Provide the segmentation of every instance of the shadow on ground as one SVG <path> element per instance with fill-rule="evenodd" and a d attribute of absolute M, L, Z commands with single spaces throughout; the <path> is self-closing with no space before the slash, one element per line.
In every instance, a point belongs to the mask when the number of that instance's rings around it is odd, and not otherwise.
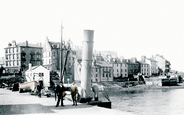
<path fill-rule="evenodd" d="M 41 114 L 46 113 L 56 113 L 52 110 L 60 110 L 64 109 L 62 110 L 71 109 L 77 109 L 81 108 L 80 109 L 84 108 L 91 107 L 91 105 L 83 104 L 78 104 L 78 106 L 66 105 L 64 106 L 66 107 L 57 106 L 59 107 L 51 106 L 46 106 L 39 104 L 18 104 L 14 105 L 0 105 L 0 114 L 30 114 L 34 113 L 32 114 L 38 113 L 36 114 L 41 113 Z"/>

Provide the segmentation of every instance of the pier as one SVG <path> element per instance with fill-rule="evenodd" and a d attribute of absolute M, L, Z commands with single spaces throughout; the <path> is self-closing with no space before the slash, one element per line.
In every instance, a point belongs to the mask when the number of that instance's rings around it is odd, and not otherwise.
<path fill-rule="evenodd" d="M 64 101 L 64 103 L 65 107 L 55 107 L 56 102 L 54 98 L 54 97 L 47 98 L 46 96 L 42 96 L 42 98 L 38 98 L 40 97 L 34 95 L 30 95 L 30 93 L 19 93 L 18 91 L 14 92 L 5 88 L 5 89 L 0 88 L 0 114 L 25 114 L 23 115 L 29 114 L 29 115 L 33 114 L 46 115 L 44 114 L 51 115 L 57 114 L 74 115 L 72 114 L 79 115 L 92 115 L 96 114 L 96 115 L 100 114 L 109 115 L 116 115 L 120 114 L 129 115 L 134 115 L 134 114 L 127 112 L 122 111 L 113 109 L 109 109 L 101 107 L 90 105 L 87 104 L 89 103 L 78 103 L 78 106 L 72 106 L 72 104 L 71 97 L 69 96 L 66 97 Z"/>

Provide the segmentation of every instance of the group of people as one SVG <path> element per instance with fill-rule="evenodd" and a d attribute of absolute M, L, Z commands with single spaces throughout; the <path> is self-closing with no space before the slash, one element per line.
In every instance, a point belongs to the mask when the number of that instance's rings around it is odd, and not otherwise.
<path fill-rule="evenodd" d="M 55 84 L 52 89 L 54 90 L 55 96 L 55 102 L 57 97 L 58 98 L 57 103 L 55 107 L 58 107 L 61 100 L 61 106 L 64 106 L 63 102 L 63 98 L 65 95 L 65 88 L 62 82 L 60 82 L 59 86 L 56 81 Z M 74 82 L 73 81 L 71 88 L 71 95 L 73 103 L 73 106 L 77 106 L 76 93 L 77 95 L 78 91 L 77 87 L 76 87 Z"/>
<path fill-rule="evenodd" d="M 64 108 L 63 99 L 66 94 L 65 93 L 66 89 L 61 81 L 60 84 L 57 84 L 57 82 L 55 82 L 53 87 L 52 90 L 54 91 L 55 97 L 55 102 L 57 98 L 57 102 L 55 107 L 58 107 L 61 100 L 61 106 L 63 106 Z M 71 86 L 71 90 L 70 88 L 71 93 L 71 97 L 73 102 L 73 106 L 77 106 L 77 101 L 76 97 L 77 98 L 76 96 L 78 92 L 78 90 L 76 86 L 75 87 L 75 82 L 73 82 Z M 94 93 L 94 97 L 95 101 L 98 101 L 98 91 L 99 93 L 98 88 L 98 86 L 94 85 L 93 84 L 92 90 Z M 38 97 L 42 98 L 41 97 L 41 90 L 43 89 L 42 85 L 39 84 L 41 83 L 38 83 L 37 88 L 38 93 Z"/>

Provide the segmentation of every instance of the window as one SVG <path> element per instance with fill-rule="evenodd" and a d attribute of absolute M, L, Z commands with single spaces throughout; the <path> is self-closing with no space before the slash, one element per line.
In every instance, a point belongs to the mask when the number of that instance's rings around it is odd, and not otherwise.
<path fill-rule="evenodd" d="M 15 61 L 13 61 L 13 66 L 15 66 Z"/>
<path fill-rule="evenodd" d="M 6 62 L 6 66 L 8 66 L 8 62 Z"/>
<path fill-rule="evenodd" d="M 103 72 L 103 76 L 104 78 L 104 74 Z"/>
<path fill-rule="evenodd" d="M 11 53 L 11 50 L 9 48 L 9 53 Z"/>
<path fill-rule="evenodd" d="M 55 57 L 56 53 L 54 50 L 53 54 L 54 52 L 53 56 Z"/>
<path fill-rule="evenodd" d="M 14 48 L 12 49 L 13 51 L 14 54 Z"/>
<path fill-rule="evenodd" d="M 8 53 L 8 49 L 5 49 L 5 53 Z"/>
<path fill-rule="evenodd" d="M 17 61 L 17 67 L 19 65 L 19 61 Z"/>
<path fill-rule="evenodd" d="M 96 74 L 96 77 L 98 77 L 98 74 Z"/>
<path fill-rule="evenodd" d="M 19 59 L 19 55 L 17 53 L 17 59 Z"/>
<path fill-rule="evenodd" d="M 106 72 L 106 77 L 108 77 L 108 74 Z"/>
<path fill-rule="evenodd" d="M 118 68 L 118 63 L 117 66 Z"/>
<path fill-rule="evenodd" d="M 39 73 L 39 77 L 45 76 L 44 75 L 44 73 Z"/>
<path fill-rule="evenodd" d="M 17 48 L 17 53 L 19 50 L 17 46 Z"/>
<path fill-rule="evenodd" d="M 14 53 L 13 56 L 13 60 L 15 56 L 15 55 Z"/>
<path fill-rule="evenodd" d="M 96 72 L 98 72 L 98 71 L 96 67 Z"/>
<path fill-rule="evenodd" d="M 11 59 L 11 55 L 9 55 L 9 59 Z"/>

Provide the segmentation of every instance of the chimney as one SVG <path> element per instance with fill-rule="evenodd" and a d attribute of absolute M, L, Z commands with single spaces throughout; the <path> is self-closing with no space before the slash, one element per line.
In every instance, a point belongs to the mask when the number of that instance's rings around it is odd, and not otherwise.
<path fill-rule="evenodd" d="M 28 41 L 26 39 L 26 47 L 28 47 Z"/>
<path fill-rule="evenodd" d="M 82 64 L 81 79 L 81 85 L 83 92 L 81 96 L 85 98 L 87 98 L 91 97 L 91 78 L 92 64 L 93 46 L 93 40 L 94 30 L 84 30 L 84 34 L 82 35 L 84 35 L 83 44 L 82 59 Z"/>

